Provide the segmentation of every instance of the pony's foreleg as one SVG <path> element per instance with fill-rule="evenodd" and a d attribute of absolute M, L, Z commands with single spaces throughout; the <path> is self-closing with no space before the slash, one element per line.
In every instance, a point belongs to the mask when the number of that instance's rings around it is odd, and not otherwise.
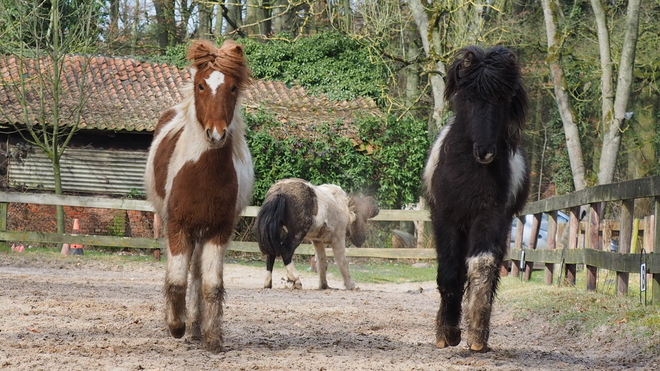
<path fill-rule="evenodd" d="M 510 222 L 497 212 L 482 213 L 472 224 L 469 236 L 470 252 L 465 262 L 467 269 L 467 278 L 468 282 L 465 307 L 466 321 L 468 326 L 467 337 L 468 346 L 474 351 L 486 351 L 490 332 L 490 320 L 493 302 L 499 281 L 500 266 L 506 250 L 506 237 Z"/>
<path fill-rule="evenodd" d="M 202 295 L 201 292 L 201 269 L 200 265 L 202 246 L 196 246 L 191 259 L 190 268 L 190 283 L 188 311 L 189 323 L 189 331 L 191 340 L 197 341 L 201 340 L 201 335 L 200 312 Z"/>
<path fill-rule="evenodd" d="M 293 283 L 292 289 L 302 289 L 302 284 L 297 271 L 292 260 L 294 249 L 285 249 L 282 256 L 283 262 L 287 270 L 287 281 Z"/>
<path fill-rule="evenodd" d="M 348 267 L 348 261 L 346 257 L 346 251 L 345 238 L 334 240 L 331 244 L 336 262 L 341 273 L 344 281 L 345 288 L 348 290 L 352 290 L 357 289 L 355 282 L 351 279 Z"/>
<path fill-rule="evenodd" d="M 462 244 L 464 239 L 457 235 L 450 237 L 450 231 L 438 232 L 436 228 L 436 242 L 438 266 L 437 281 L 438 287 L 441 297 L 440 305 L 436 319 L 436 343 L 437 347 L 442 348 L 449 346 L 457 346 L 461 340 L 460 319 L 461 321 L 461 307 L 465 281 L 465 268 L 464 261 L 461 255 L 463 249 Z"/>
<path fill-rule="evenodd" d="M 201 279 L 201 324 L 202 344 L 204 348 L 214 353 L 222 351 L 223 338 L 222 335 L 222 324 L 224 293 L 223 272 L 223 265 L 224 257 L 228 244 L 228 240 L 224 243 L 215 243 L 211 241 L 207 241 L 201 246 L 203 250 L 200 257 Z"/>
<path fill-rule="evenodd" d="M 313 245 L 315 249 L 317 260 L 317 268 L 319 275 L 319 289 L 323 290 L 330 288 L 327 282 L 327 278 L 326 274 L 328 265 L 325 249 L 325 243 L 318 241 L 313 241 Z"/>
<path fill-rule="evenodd" d="M 184 336 L 186 327 L 186 296 L 188 272 L 193 246 L 188 235 L 181 230 L 173 228 L 168 228 L 168 240 L 167 259 L 166 276 L 165 280 L 164 291 L 166 298 L 166 322 L 168 326 L 170 334 L 175 338 L 180 338 Z"/>
<path fill-rule="evenodd" d="M 482 351 L 486 350 L 490 331 L 490 320 L 493 301 L 499 280 L 499 265 L 493 255 L 489 253 L 484 253 L 477 256 L 467 258 L 467 266 L 468 286 L 466 295 L 467 297 L 465 310 L 468 327 L 467 338 L 467 343 L 471 350 L 478 351 Z"/>
<path fill-rule="evenodd" d="M 264 284 L 264 288 L 272 288 L 272 275 L 274 264 L 276 259 L 276 255 L 267 255 L 267 260 L 266 264 L 267 272 L 266 278 Z"/>

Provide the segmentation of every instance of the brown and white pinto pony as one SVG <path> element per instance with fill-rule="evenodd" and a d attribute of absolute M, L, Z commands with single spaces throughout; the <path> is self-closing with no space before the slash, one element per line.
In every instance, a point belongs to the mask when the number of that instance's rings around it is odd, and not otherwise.
<path fill-rule="evenodd" d="M 209 41 L 195 41 L 187 50 L 187 59 L 191 61 L 190 70 L 192 84 L 182 89 L 183 101 L 164 112 L 157 124 L 148 157 L 145 181 L 148 199 L 153 204 L 165 227 L 167 240 L 167 263 L 164 290 L 166 301 L 166 320 L 171 337 L 182 338 L 186 330 L 186 296 L 189 270 L 191 280 L 189 297 L 188 320 L 191 339 L 201 340 L 204 348 L 215 353 L 222 350 L 222 322 L 224 291 L 223 278 L 223 260 L 240 213 L 249 203 L 253 186 L 253 163 L 245 138 L 246 127 L 240 113 L 241 95 L 249 82 L 250 74 L 242 47 L 229 40 L 218 49 Z"/>
<path fill-rule="evenodd" d="M 287 281 L 293 283 L 293 289 L 302 289 L 301 281 L 292 261 L 294 251 L 304 239 L 312 241 L 318 259 L 319 289 L 329 289 L 326 276 L 327 262 L 325 248 L 326 244 L 331 246 L 340 271 L 343 277 L 345 288 L 351 290 L 356 288 L 355 282 L 351 279 L 345 254 L 346 238 L 358 248 L 365 242 L 367 235 L 367 220 L 377 215 L 379 211 L 373 197 L 362 197 L 347 193 L 338 186 L 330 184 L 316 186 L 302 179 L 291 178 L 277 181 L 268 191 L 256 219 L 256 230 L 260 250 L 267 255 L 267 276 L 264 284 L 264 288 L 272 288 L 272 272 L 276 257 L 281 256 L 287 269 Z"/>
<path fill-rule="evenodd" d="M 499 269 L 507 249 L 506 243 L 513 216 L 523 210 L 529 191 L 529 178 L 525 156 L 520 141 L 526 118 L 527 96 L 523 85 L 519 63 L 515 54 L 501 46 L 486 50 L 473 46 L 460 50 L 448 71 L 445 99 L 451 99 L 454 120 L 443 128 L 431 150 L 424 174 L 436 244 L 438 267 L 437 282 L 441 300 L 436 322 L 436 345 L 441 348 L 458 345 L 461 340 L 461 314 L 464 310 L 467 327 L 467 343 L 472 351 L 486 351 L 490 331 L 490 320 L 493 302 L 499 281 Z M 467 297 L 462 308 L 464 292 Z"/>

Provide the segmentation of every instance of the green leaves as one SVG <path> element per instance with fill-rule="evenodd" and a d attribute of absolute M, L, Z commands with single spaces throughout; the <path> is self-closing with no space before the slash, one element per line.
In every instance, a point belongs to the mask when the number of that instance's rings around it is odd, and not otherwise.
<path fill-rule="evenodd" d="M 269 187 L 278 180 L 291 177 L 303 178 L 315 184 L 332 183 L 340 186 L 349 192 L 359 192 L 377 197 L 381 208 L 398 208 L 406 204 L 417 202 L 421 185 L 421 175 L 430 143 L 426 131 L 426 123 L 408 118 L 397 120 L 393 117 L 380 118 L 371 116 L 360 118 L 355 122 L 359 137 L 353 138 L 340 135 L 342 122 L 326 123 L 314 127 L 311 134 L 301 135 L 278 135 L 280 123 L 270 116 L 261 112 L 244 114 L 249 129 L 248 142 L 253 157 L 256 178 L 252 203 L 260 205 Z"/>
<path fill-rule="evenodd" d="M 258 79 L 270 79 L 282 81 L 288 84 L 298 84 L 312 92 L 325 94 L 332 100 L 349 100 L 360 96 L 378 99 L 381 94 L 380 87 L 386 79 L 385 69 L 380 65 L 375 65 L 370 59 L 368 48 L 348 36 L 333 32 L 325 32 L 291 41 L 281 39 L 271 40 L 265 43 L 250 39 L 240 39 L 239 42 L 244 45 L 247 58 L 254 77 Z"/>

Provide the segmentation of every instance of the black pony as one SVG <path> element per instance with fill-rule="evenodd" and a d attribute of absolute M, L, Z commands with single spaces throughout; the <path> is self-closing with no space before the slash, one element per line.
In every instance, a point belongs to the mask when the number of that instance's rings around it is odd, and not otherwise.
<path fill-rule="evenodd" d="M 463 296 L 465 292 L 465 317 L 467 325 L 467 343 L 472 351 L 487 351 L 492 305 L 499 281 L 499 269 L 507 249 L 506 241 L 513 216 L 523 209 L 529 192 L 529 176 L 524 152 L 520 145 L 521 134 L 525 123 L 528 100 L 522 82 L 520 67 L 516 55 L 504 47 L 497 46 L 485 51 L 474 45 L 459 51 L 448 72 L 445 99 L 450 100 L 454 118 L 441 131 L 431 150 L 424 173 L 424 181 L 427 192 L 436 242 L 438 266 L 437 285 L 442 298 L 437 316 L 436 343 L 439 348 L 458 345 L 461 340 L 460 326 Z"/>

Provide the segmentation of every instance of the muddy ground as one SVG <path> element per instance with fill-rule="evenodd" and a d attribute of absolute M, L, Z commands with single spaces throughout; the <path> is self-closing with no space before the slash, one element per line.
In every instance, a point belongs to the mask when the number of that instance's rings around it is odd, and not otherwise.
<path fill-rule="evenodd" d="M 437 349 L 434 344 L 434 320 L 439 298 L 434 282 L 399 284 L 367 284 L 358 282 L 360 291 L 330 290 L 316 291 L 317 279 L 314 274 L 302 272 L 303 291 L 290 291 L 279 280 L 286 272 L 275 270 L 273 290 L 263 289 L 264 269 L 231 264 L 226 264 L 225 352 L 215 355 L 202 350 L 198 343 L 169 337 L 163 319 L 164 300 L 161 293 L 164 271 L 163 263 L 135 262 L 112 262 L 76 257 L 54 258 L 36 254 L 0 253 L 0 369 L 19 370 L 325 370 L 617 370 L 625 369 L 660 370 L 660 361 L 634 343 L 604 332 L 597 339 L 571 336 L 565 329 L 553 327 L 538 315 L 516 320 L 502 301 L 496 304 L 492 323 L 491 350 L 483 354 L 468 351 L 464 341 L 456 348 Z M 340 277 L 329 276 L 330 286 L 342 287 Z"/>

